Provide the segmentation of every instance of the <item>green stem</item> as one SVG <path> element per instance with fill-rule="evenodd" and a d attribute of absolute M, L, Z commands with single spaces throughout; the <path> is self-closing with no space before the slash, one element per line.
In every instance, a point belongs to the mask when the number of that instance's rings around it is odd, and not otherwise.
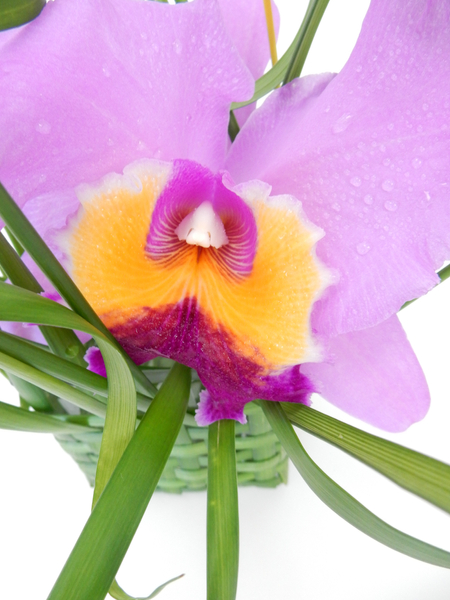
<path fill-rule="evenodd" d="M 208 439 L 208 495 L 207 518 L 207 596 L 208 600 L 234 600 L 236 596 L 238 573 L 239 538 L 238 502 L 235 445 L 235 422 L 231 420 L 221 420 L 210 425 Z"/>

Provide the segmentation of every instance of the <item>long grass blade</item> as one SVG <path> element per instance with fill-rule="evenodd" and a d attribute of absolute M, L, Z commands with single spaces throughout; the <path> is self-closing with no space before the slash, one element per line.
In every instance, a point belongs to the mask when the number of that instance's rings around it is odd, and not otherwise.
<path fill-rule="evenodd" d="M 404 554 L 428 563 L 450 569 L 450 553 L 419 540 L 400 531 L 391 526 L 376 516 L 331 479 L 314 463 L 302 446 L 280 404 L 273 402 L 261 401 L 261 405 L 269 422 L 293 463 L 307 484 L 318 497 L 330 508 L 348 522 L 366 534 L 385 545 Z"/>
<path fill-rule="evenodd" d="M 190 369 L 181 365 L 175 365 L 141 422 L 98 501 L 62 572 L 47 600 L 104 600 L 157 484 L 180 429 L 187 406 L 190 386 Z"/>
<path fill-rule="evenodd" d="M 208 496 L 207 513 L 207 596 L 208 600 L 235 600 L 238 576 L 239 536 L 238 502 L 235 445 L 235 422 L 231 420 L 221 420 L 210 425 L 208 435 L 208 479 L 207 492 Z"/>
<path fill-rule="evenodd" d="M 290 421 L 295 425 L 338 447 L 373 468 L 404 488 L 450 513 L 450 466 L 437 460 L 360 430 L 308 407 L 301 405 L 282 403 L 282 407 Z"/>

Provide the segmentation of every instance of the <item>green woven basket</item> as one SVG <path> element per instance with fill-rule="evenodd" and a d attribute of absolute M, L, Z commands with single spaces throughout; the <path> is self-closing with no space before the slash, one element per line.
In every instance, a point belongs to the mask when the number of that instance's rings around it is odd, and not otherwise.
<path fill-rule="evenodd" d="M 236 454 L 238 481 L 239 485 L 254 485 L 262 487 L 273 487 L 287 482 L 288 458 L 262 411 L 255 403 L 246 404 L 245 411 L 248 422 L 244 425 L 236 423 Z M 157 487 L 161 491 L 176 493 L 206 489 L 207 480 L 208 428 L 197 426 L 192 412 L 197 401 L 201 385 L 194 371 L 190 402 L 190 411 L 185 417 L 184 422 Z M 55 436 L 60 445 L 73 457 L 93 487 L 102 436 L 97 427 L 96 431 L 77 434 L 60 434 Z M 169 365 L 162 367 L 160 358 L 158 364 L 153 364 L 144 370 L 154 384 L 160 385 L 167 374 Z"/>

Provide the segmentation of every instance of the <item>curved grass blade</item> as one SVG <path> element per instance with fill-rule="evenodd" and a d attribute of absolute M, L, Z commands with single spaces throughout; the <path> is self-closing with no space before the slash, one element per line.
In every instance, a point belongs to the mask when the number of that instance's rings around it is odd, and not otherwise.
<path fill-rule="evenodd" d="M 107 379 L 95 373 L 51 353 L 32 342 L 5 332 L 0 331 L 0 351 L 61 380 L 105 398 L 108 396 L 108 386 Z M 149 403 L 148 397 L 138 393 L 137 396 L 137 408 L 143 411 L 147 410 Z M 168 368 L 164 373 L 163 381 L 169 370 Z M 39 410 L 39 407 L 33 406 L 34 408 Z"/>
<path fill-rule="evenodd" d="M 181 365 L 175 365 L 147 411 L 97 503 L 50 595 L 47 600 L 104 600 L 158 482 L 181 426 L 188 402 L 190 386 L 190 369 Z"/>
<path fill-rule="evenodd" d="M 284 79 L 284 85 L 300 75 L 312 42 L 324 13 L 328 5 L 329 0 L 310 0 L 308 7 L 299 32 L 295 50 L 292 55 L 291 60 Z"/>
<path fill-rule="evenodd" d="M 19 431 L 41 433 L 50 433 L 54 434 L 61 433 L 73 433 L 85 431 L 96 431 L 91 427 L 86 427 L 66 421 L 61 420 L 53 416 L 25 410 L 21 408 L 0 402 L 0 428 L 5 429 Z"/>
<path fill-rule="evenodd" d="M 136 382 L 142 392 L 147 395 L 149 390 L 156 391 L 156 389 L 124 351 L 97 315 L 37 232 L 8 193 L 2 184 L 0 184 L 0 215 L 13 234 L 72 309 L 76 313 L 89 323 L 108 340 L 110 345 L 116 348 L 119 352 L 131 371 Z"/>
<path fill-rule="evenodd" d="M 9 244 L 4 235 L 0 234 L 0 265 L 2 270 L 13 284 L 37 293 L 43 292 L 43 289 L 24 263 L 14 248 Z M 74 332 L 66 329 L 51 328 L 42 326 L 40 330 L 48 344 L 54 353 L 65 358 L 72 360 L 78 364 L 85 366 L 84 355 L 84 347 Z"/>
<path fill-rule="evenodd" d="M 305 59 L 316 31 L 329 0 L 311 0 L 306 13 L 299 30 L 289 48 L 272 68 L 255 82 L 255 93 L 250 100 L 232 103 L 231 110 L 237 109 L 255 102 L 276 88 L 282 82 L 287 83 L 300 74 Z"/>
<path fill-rule="evenodd" d="M 254 94 L 251 99 L 241 102 L 235 102 L 231 104 L 231 110 L 233 110 L 246 106 L 255 102 L 276 88 L 284 79 L 301 37 L 303 22 L 300 28 L 292 43 L 283 55 L 271 69 L 256 81 Z"/>
<path fill-rule="evenodd" d="M 83 392 L 78 390 L 54 377 L 40 371 L 29 365 L 0 352 L 0 368 L 7 372 L 46 391 L 70 402 L 83 409 L 103 418 L 106 414 L 106 402 L 102 402 Z"/>
<path fill-rule="evenodd" d="M 109 591 L 109 595 L 110 595 L 117 600 L 151 600 L 157 596 L 165 587 L 171 583 L 185 576 L 183 574 L 169 580 L 163 584 L 157 587 L 149 596 L 136 598 L 129 595 L 114 581 Z"/>
<path fill-rule="evenodd" d="M 13 321 L 24 321 L 47 325 L 65 327 L 82 331 L 93 336 L 102 352 L 108 376 L 108 405 L 97 470 L 94 497 L 95 502 L 132 436 L 134 432 L 136 420 L 136 393 L 132 376 L 122 352 L 117 351 L 116 343 L 112 344 L 108 338 L 80 316 L 59 304 L 16 286 L 0 283 L 0 320 Z M 67 384 L 3 354 L 0 358 L 0 362 L 6 370 L 59 396 L 71 398 L 76 403 L 84 402 L 88 410 L 100 416 L 104 415 L 105 407 L 97 400 Z M 39 376 L 40 384 L 31 378 Z M 19 372 L 12 369 L 21 367 Z"/>
<path fill-rule="evenodd" d="M 353 427 L 305 406 L 282 403 L 282 407 L 290 421 L 295 425 L 324 440 L 333 444 L 373 468 L 404 488 L 450 513 L 450 466 L 437 460 Z"/>
<path fill-rule="evenodd" d="M 208 498 L 207 511 L 207 596 L 208 600 L 234 600 L 236 596 L 238 573 L 239 545 L 239 527 L 235 440 L 235 424 L 233 420 L 223 419 L 210 425 L 208 435 L 208 475 L 207 494 Z"/>
<path fill-rule="evenodd" d="M 312 490 L 326 505 L 352 525 L 376 540 L 393 549 L 424 562 L 450 569 L 450 553 L 421 541 L 394 528 L 379 518 L 361 504 L 330 478 L 314 463 L 302 446 L 283 410 L 279 403 L 273 402 L 261 401 L 261 405 L 268 420 L 295 466 L 307 484 Z"/>
<path fill-rule="evenodd" d="M 32 20 L 38 16 L 46 4 L 46 0 L 2 0 L 0 7 L 0 30 L 4 30 L 20 26 Z"/>

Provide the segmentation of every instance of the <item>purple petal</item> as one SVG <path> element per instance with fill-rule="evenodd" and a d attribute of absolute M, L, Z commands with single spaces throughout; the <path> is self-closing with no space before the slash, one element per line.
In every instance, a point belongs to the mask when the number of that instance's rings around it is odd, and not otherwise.
<path fill-rule="evenodd" d="M 402 431 L 425 416 L 429 407 L 430 399 L 427 383 L 421 368 L 397 316 L 393 316 L 381 324 L 365 330 L 340 335 L 330 340 L 329 349 L 330 362 L 315 364 L 311 363 L 302 365 L 302 371 L 313 383 L 326 400 L 348 413 L 360 419 L 384 430 L 396 432 Z"/>
<path fill-rule="evenodd" d="M 0 180 L 21 205 L 31 197 L 58 190 L 70 189 L 84 181 L 96 180 L 108 172 L 122 170 L 125 165 L 141 157 L 192 158 L 215 170 L 222 167 L 227 147 L 227 130 L 230 102 L 250 97 L 253 90 L 253 80 L 231 43 L 222 21 L 220 10 L 215 0 L 200 0 L 175 6 L 153 2 L 122 0 L 57 0 L 48 4 L 38 18 L 23 28 L 2 50 L 0 61 L 0 96 L 3 102 L 0 117 Z"/>
<path fill-rule="evenodd" d="M 435 271 L 450 254 L 450 207 L 448 200 L 450 137 L 449 66 L 450 44 L 449 29 L 450 11 L 447 2 L 394 2 L 375 0 L 371 5 L 355 50 L 342 72 L 316 98 L 320 85 L 313 92 L 309 109 L 305 112 L 305 91 L 311 80 L 296 82 L 274 94 L 248 121 L 232 149 L 227 168 L 238 181 L 256 177 L 271 183 L 275 193 L 288 192 L 300 199 L 309 218 L 327 232 L 318 247 L 318 256 L 329 266 L 339 271 L 341 280 L 315 307 L 312 326 L 325 337 L 373 326 L 396 312 L 405 301 L 423 294 L 438 282 Z"/>
<path fill-rule="evenodd" d="M 101 353 L 98 348 L 93 346 L 88 349 L 84 357 L 88 365 L 87 369 L 101 376 L 107 377 L 106 369 L 104 361 Z"/>
<path fill-rule="evenodd" d="M 263 0 L 247 0 L 243 2 L 239 0 L 218 0 L 226 28 L 239 53 L 255 79 L 259 78 L 264 72 L 270 57 L 270 52 L 264 6 Z M 280 22 L 279 12 L 274 2 L 272 2 L 272 10 L 276 35 L 278 34 Z"/>

